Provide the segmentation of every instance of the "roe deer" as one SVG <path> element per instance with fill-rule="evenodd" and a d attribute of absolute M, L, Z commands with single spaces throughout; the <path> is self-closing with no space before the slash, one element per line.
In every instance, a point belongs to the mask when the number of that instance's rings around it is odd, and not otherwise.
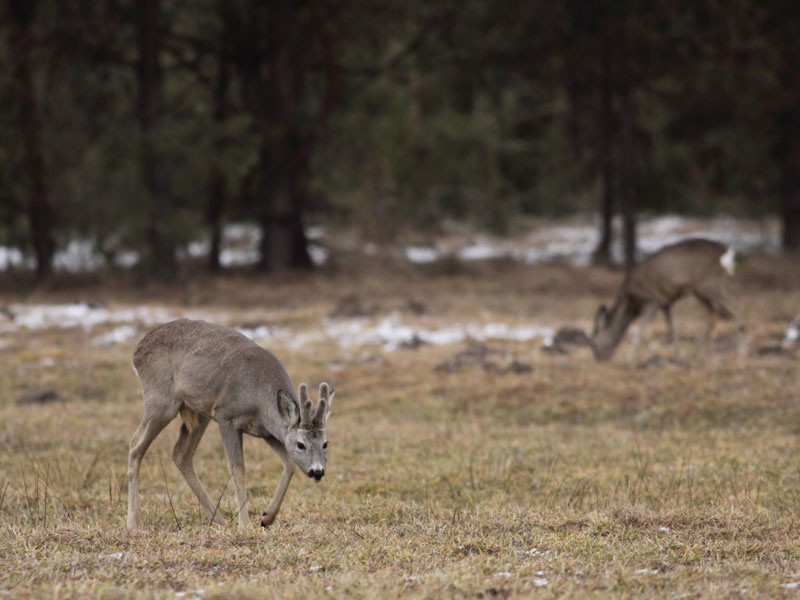
<path fill-rule="evenodd" d="M 315 407 L 309 399 L 306 384 L 299 385 L 299 402 L 294 394 L 293 385 L 286 371 L 272 354 L 235 330 L 206 322 L 181 319 L 159 326 L 146 335 L 138 344 L 133 355 L 133 365 L 141 384 L 144 403 L 144 415 L 130 442 L 128 477 L 129 482 L 127 528 L 134 531 L 138 521 L 138 480 L 141 460 L 151 443 L 169 422 L 179 414 L 183 422 L 172 455 L 173 459 L 210 520 L 218 524 L 225 524 L 194 471 L 193 456 L 211 419 L 217 421 L 237 499 L 240 530 L 248 525 L 242 442 L 244 433 L 265 439 L 283 463 L 282 475 L 276 492 L 263 516 L 262 526 L 269 526 L 276 517 L 297 464 L 310 478 L 320 482 L 325 473 L 327 450 L 326 426 L 334 393 L 325 382 L 320 385 L 320 399 Z"/>
<path fill-rule="evenodd" d="M 659 308 L 665 315 L 670 342 L 677 343 L 671 312 L 672 304 L 687 294 L 693 294 L 707 310 L 708 322 L 705 337 L 709 336 L 715 324 L 715 317 L 737 320 L 741 334 L 744 326 L 733 310 L 724 290 L 725 283 L 734 272 L 736 256 L 734 250 L 718 242 L 702 239 L 689 239 L 664 247 L 635 266 L 627 275 L 610 310 L 602 304 L 597 310 L 591 344 L 596 359 L 602 361 L 610 358 L 629 325 L 642 314 L 644 326 L 648 325 Z"/>

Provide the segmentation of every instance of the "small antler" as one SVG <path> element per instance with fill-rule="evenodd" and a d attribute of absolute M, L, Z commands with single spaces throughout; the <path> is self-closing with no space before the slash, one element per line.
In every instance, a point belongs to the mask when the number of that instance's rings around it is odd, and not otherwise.
<path fill-rule="evenodd" d="M 312 413 L 312 403 L 308 395 L 308 390 L 306 384 L 299 384 L 300 408 L 300 427 L 304 428 L 308 428 L 312 427 L 313 416 Z"/>
<path fill-rule="evenodd" d="M 312 424 L 316 428 L 324 428 L 325 426 L 329 410 L 332 393 L 327 383 L 324 382 L 320 384 L 319 392 L 320 398 L 317 406 Z"/>

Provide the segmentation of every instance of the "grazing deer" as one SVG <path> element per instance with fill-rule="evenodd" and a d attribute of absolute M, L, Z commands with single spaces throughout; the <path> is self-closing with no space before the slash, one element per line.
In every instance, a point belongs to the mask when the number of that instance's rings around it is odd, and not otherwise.
<path fill-rule="evenodd" d="M 672 305 L 679 299 L 689 294 L 693 294 L 707 310 L 708 320 L 705 339 L 712 333 L 716 317 L 737 320 L 740 334 L 744 326 L 733 310 L 724 290 L 724 285 L 735 270 L 735 252 L 723 244 L 703 239 L 688 239 L 663 248 L 636 265 L 628 274 L 617 295 L 615 303 L 609 311 L 603 304 L 597 310 L 591 344 L 596 359 L 602 361 L 610 358 L 629 325 L 638 317 L 643 316 L 642 326 L 647 326 L 660 308 L 665 316 L 670 342 L 677 343 L 671 312 Z M 641 329 L 633 346 L 638 346 Z"/>
<path fill-rule="evenodd" d="M 218 424 L 238 504 L 239 528 L 246 529 L 248 522 L 242 441 L 244 433 L 265 439 L 283 463 L 282 475 L 276 492 L 263 516 L 262 526 L 269 526 L 276 517 L 297 465 L 312 479 L 320 481 L 325 473 L 327 450 L 326 426 L 334 393 L 325 382 L 320 385 L 320 399 L 315 407 L 309 399 L 306 384 L 299 385 L 299 403 L 288 374 L 272 354 L 235 330 L 201 321 L 180 319 L 160 326 L 148 333 L 138 344 L 133 356 L 133 366 L 141 382 L 144 404 L 144 415 L 130 442 L 128 470 L 128 530 L 135 530 L 138 519 L 138 483 L 140 463 L 152 441 L 179 413 L 183 422 L 172 455 L 173 459 L 211 521 L 221 525 L 225 524 L 194 471 L 193 458 L 199 442 L 212 418 Z"/>

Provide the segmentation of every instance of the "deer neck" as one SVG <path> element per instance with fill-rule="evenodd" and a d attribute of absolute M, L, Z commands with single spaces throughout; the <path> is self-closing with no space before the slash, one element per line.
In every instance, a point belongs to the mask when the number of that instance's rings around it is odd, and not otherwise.
<path fill-rule="evenodd" d="M 616 302 L 610 312 L 609 322 L 606 327 L 596 332 L 592 338 L 591 345 L 595 355 L 600 361 L 610 358 L 628 327 L 640 312 L 640 306 L 629 295 L 623 294 Z"/>

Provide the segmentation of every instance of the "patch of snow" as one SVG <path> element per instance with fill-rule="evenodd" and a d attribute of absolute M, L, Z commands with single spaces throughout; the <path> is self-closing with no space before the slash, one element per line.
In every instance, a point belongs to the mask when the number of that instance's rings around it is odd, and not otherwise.
<path fill-rule="evenodd" d="M 507 578 L 514 577 L 514 575 L 512 572 L 503 571 L 499 572 L 493 573 L 493 577 L 500 577 Z"/>
<path fill-rule="evenodd" d="M 666 245 L 677 242 L 688 237 L 700 237 L 714 240 L 727 245 L 739 251 L 761 248 L 773 252 L 779 248 L 779 239 L 767 231 L 754 231 L 746 226 L 748 222 L 726 217 L 718 217 L 708 220 L 703 220 L 673 215 L 666 215 L 643 221 L 639 226 L 637 232 L 639 249 L 642 254 L 649 254 Z M 621 256 L 621 247 L 618 252 Z"/>
<path fill-rule="evenodd" d="M 527 341 L 540 337 L 544 338 L 553 335 L 553 328 L 545 328 L 526 326 L 516 326 L 503 323 L 490 323 L 480 326 L 467 326 L 466 330 L 469 336 L 481 341 L 492 339 L 502 340 Z"/>
<path fill-rule="evenodd" d="M 265 325 L 261 325 L 253 328 L 247 328 L 237 327 L 236 330 L 252 340 L 267 339 L 273 336 L 273 332 L 272 329 Z"/>
<path fill-rule="evenodd" d="M 599 225 L 596 218 L 573 218 L 569 220 L 547 223 L 518 238 L 496 238 L 484 234 L 465 239 L 467 232 L 452 231 L 460 243 L 449 236 L 431 246 L 409 246 L 399 251 L 408 262 L 419 264 L 431 263 L 451 255 L 465 262 L 501 258 L 507 258 L 528 264 L 538 264 L 562 260 L 577 265 L 588 265 L 598 241 Z M 777 220 L 748 221 L 724 217 L 703 219 L 673 215 L 663 215 L 651 218 L 642 215 L 637 226 L 637 240 L 640 256 L 647 255 L 666 245 L 688 237 L 704 237 L 727 244 L 737 251 L 756 249 L 777 252 L 780 247 Z M 259 260 L 260 227 L 254 223 L 228 223 L 223 227 L 219 262 L 225 267 L 254 265 Z M 70 272 L 93 271 L 106 265 L 106 258 L 89 239 L 72 239 L 54 255 L 54 268 Z M 320 243 L 327 233 L 323 226 L 311 226 L 306 229 L 312 261 L 318 265 L 328 262 L 330 251 Z M 0 246 L 0 270 L 15 268 L 32 269 L 36 262 L 17 248 Z M 131 268 L 141 261 L 140 253 L 133 251 L 119 251 L 114 255 L 113 264 L 121 268 Z M 202 239 L 190 242 L 181 252 L 196 258 L 208 255 L 210 241 Z M 615 235 L 611 256 L 617 261 L 622 261 L 621 218 L 615 218 L 612 224 Z M 371 256 L 380 255 L 382 249 L 374 243 L 365 243 L 362 248 L 363 253 Z"/>
<path fill-rule="evenodd" d="M 205 596 L 205 589 L 199 588 L 194 590 L 186 592 L 182 591 L 178 592 L 175 592 L 175 598 L 190 598 L 194 600 L 202 598 Z"/>
<path fill-rule="evenodd" d="M 324 265 L 328 260 L 330 255 L 330 251 L 326 248 L 320 245 L 312 243 L 308 245 L 308 250 L 311 260 L 314 265 L 319 266 Z"/>
<path fill-rule="evenodd" d="M 177 318 L 174 314 L 162 309 L 144 306 L 135 308 L 111 309 L 104 307 L 94 307 L 84 303 L 72 304 L 14 304 L 9 307 L 15 315 L 15 320 L 5 323 L 0 323 L 0 332 L 14 331 L 24 328 L 34 330 L 53 328 L 63 329 L 77 327 L 90 331 L 96 326 L 111 323 L 140 323 L 146 326 L 152 326 Z"/>
<path fill-rule="evenodd" d="M 660 572 L 656 569 L 651 569 L 641 568 L 643 569 L 638 569 L 634 571 L 634 574 L 639 575 L 656 575 Z"/>
<path fill-rule="evenodd" d="M 522 242 L 522 248 L 515 251 L 513 256 L 516 260 L 529 264 L 536 264 L 550 262 L 556 260 L 566 260 L 574 265 L 585 266 L 591 262 L 591 256 L 598 242 L 597 226 L 592 224 L 556 224 L 539 228 L 529 234 Z"/>
<path fill-rule="evenodd" d="M 800 339 L 800 316 L 792 322 L 785 332 L 785 336 L 783 342 L 783 346 L 789 346 L 796 342 Z"/>
<path fill-rule="evenodd" d="M 782 584 L 781 585 L 784 589 L 788 589 L 790 590 L 799 589 L 800 587 L 800 581 L 792 581 L 794 582 L 790 582 Z"/>
<path fill-rule="evenodd" d="M 228 242 L 241 241 L 256 242 L 260 240 L 261 234 L 260 228 L 255 223 L 227 223 L 223 229 L 223 239 Z"/>
<path fill-rule="evenodd" d="M 220 263 L 223 267 L 244 266 L 251 265 L 257 263 L 259 259 L 259 254 L 257 249 L 233 249 L 227 248 L 220 251 Z"/>
<path fill-rule="evenodd" d="M 543 551 L 536 548 L 532 548 L 528 550 L 515 550 L 514 554 L 518 556 L 522 556 L 534 558 L 537 557 L 544 557 L 549 556 L 550 552 L 548 551 Z"/>
<path fill-rule="evenodd" d="M 412 324 L 404 320 L 402 314 L 396 311 L 377 319 L 325 319 L 315 329 L 299 330 L 293 328 L 262 325 L 251 327 L 235 327 L 239 332 L 256 341 L 281 343 L 291 348 L 300 348 L 324 341 L 332 342 L 343 348 L 364 347 L 377 347 L 389 352 L 421 342 L 433 345 L 451 345 L 470 339 L 478 341 L 501 340 L 524 342 L 539 338 L 550 339 L 554 333 L 553 328 L 500 322 L 479 323 L 427 324 Z M 230 323 L 230 316 L 222 314 L 191 313 L 148 306 L 118 308 L 98 307 L 83 303 L 67 304 L 16 304 L 9 307 L 15 316 L 14 320 L 0 321 L 0 334 L 26 329 L 32 330 L 80 328 L 89 333 L 99 326 L 116 325 L 114 329 L 94 338 L 91 344 L 100 346 L 124 343 L 134 337 L 144 328 L 149 328 L 181 317 L 200 318 L 224 324 Z"/>
<path fill-rule="evenodd" d="M 535 587 L 543 587 L 548 585 L 549 583 L 548 579 L 544 577 L 538 576 L 533 578 L 532 582 Z"/>
<path fill-rule="evenodd" d="M 102 254 L 96 251 L 93 240 L 78 240 L 74 239 L 69 241 L 66 247 L 56 252 L 53 258 L 53 265 L 55 269 L 72 273 L 96 271 L 105 265 L 105 259 Z"/>
<path fill-rule="evenodd" d="M 671 531 L 670 527 L 662 526 L 658 528 L 660 532 L 667 533 Z"/>
<path fill-rule="evenodd" d="M 118 267 L 127 269 L 133 267 L 139 263 L 141 259 L 141 257 L 139 253 L 135 251 L 123 251 L 117 253 L 114 258 L 114 264 Z"/>
<path fill-rule="evenodd" d="M 482 324 L 472 323 L 451 325 L 437 328 L 415 327 L 403 321 L 400 313 L 394 312 L 374 323 L 370 323 L 362 319 L 336 320 L 328 320 L 322 323 L 323 334 L 319 335 L 310 334 L 295 336 L 292 342 L 292 347 L 299 347 L 321 339 L 332 340 L 342 347 L 365 346 L 379 346 L 388 352 L 410 344 L 417 340 L 434 345 L 447 345 L 461 342 L 469 338 L 479 341 L 496 340 L 528 341 L 540 337 L 553 336 L 552 328 L 513 325 L 505 323 L 488 323 Z"/>
<path fill-rule="evenodd" d="M 434 262 L 439 259 L 439 253 L 435 248 L 424 246 L 409 246 L 404 249 L 404 252 L 406 259 L 415 264 L 425 264 Z"/>
<path fill-rule="evenodd" d="M 457 254 L 458 258 L 464 261 L 486 260 L 507 257 L 511 252 L 502 244 L 493 244 L 489 242 L 483 242 L 462 248 Z"/>
<path fill-rule="evenodd" d="M 325 236 L 326 232 L 326 227 L 321 225 L 314 225 L 306 228 L 305 233 L 306 237 L 311 240 L 320 240 Z"/>
<path fill-rule="evenodd" d="M 6 270 L 10 268 L 17 268 L 26 264 L 23 254 L 18 248 L 0 246 L 0 270 Z"/>
<path fill-rule="evenodd" d="M 411 262 L 433 262 L 446 255 L 453 255 L 463 261 L 472 261 L 502 258 L 507 258 L 527 264 L 538 264 L 562 260 L 578 266 L 588 265 L 599 240 L 599 227 L 597 219 L 588 219 L 549 223 L 536 228 L 524 236 L 516 239 L 496 238 L 486 235 L 480 235 L 458 247 L 452 248 L 452 241 L 445 240 L 433 247 L 405 249 L 406 258 Z M 637 243 L 640 257 L 647 255 L 666 245 L 690 237 L 703 237 L 719 241 L 741 252 L 758 248 L 777 252 L 779 244 L 776 228 L 755 222 L 722 217 L 711 219 L 700 219 L 675 215 L 664 215 L 652 218 L 642 217 L 637 227 Z M 615 235 L 611 250 L 614 261 L 623 261 L 623 250 L 621 236 L 622 223 L 620 218 L 615 218 L 612 224 Z"/>
<path fill-rule="evenodd" d="M 194 241 L 189 243 L 186 248 L 186 251 L 188 255 L 194 258 L 205 256 L 210 252 L 210 242 L 207 240 L 202 240 L 200 241 Z"/>
<path fill-rule="evenodd" d="M 220 254 L 220 262 L 224 267 L 252 265 L 258 261 L 261 232 L 258 225 L 251 223 L 228 223 L 222 229 L 222 248 Z M 53 264 L 55 269 L 72 273 L 95 271 L 107 265 L 105 256 L 96 249 L 94 241 L 87 239 L 73 239 L 68 242 L 66 247 L 58 249 L 54 255 Z M 26 258 L 21 249 L 9 247 L 0 247 L 0 270 L 6 270 L 10 268 L 34 268 L 35 262 L 32 257 Z M 186 247 L 179 250 L 179 256 L 189 256 L 195 258 L 207 256 L 210 250 L 210 243 L 207 238 L 190 242 Z M 120 251 L 115 254 L 113 261 L 114 265 L 120 268 L 131 268 L 141 261 L 140 253 L 133 251 Z M 313 263 L 319 265 L 324 264 L 329 258 L 329 251 L 320 245 L 311 243 L 308 247 Z M 317 226 L 307 228 L 306 234 L 310 240 L 319 241 L 325 234 L 325 227 Z"/>
<path fill-rule="evenodd" d="M 136 336 L 140 332 L 137 328 L 131 325 L 122 325 L 109 332 L 100 336 L 93 338 L 91 344 L 97 346 L 108 346 L 123 343 Z"/>
<path fill-rule="evenodd" d="M 421 331 L 416 334 L 419 339 L 426 343 L 433 345 L 447 345 L 457 343 L 466 339 L 467 335 L 461 327 L 456 326 Z M 405 340 L 407 342 L 413 341 L 413 334 L 411 339 Z"/>

